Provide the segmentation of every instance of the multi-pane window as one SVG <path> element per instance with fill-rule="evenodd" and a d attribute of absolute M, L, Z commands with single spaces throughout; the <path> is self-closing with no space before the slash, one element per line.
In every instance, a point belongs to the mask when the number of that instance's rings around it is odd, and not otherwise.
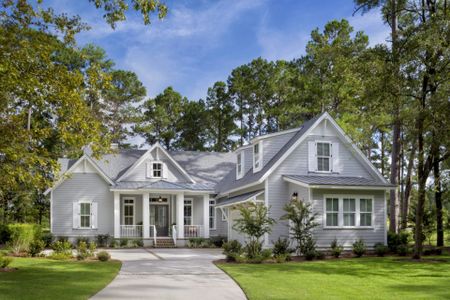
<path fill-rule="evenodd" d="M 215 200 L 210 200 L 209 203 L 209 228 L 211 229 L 215 229 L 216 225 L 216 215 Z"/>
<path fill-rule="evenodd" d="M 184 200 L 184 225 L 192 225 L 192 200 Z"/>
<path fill-rule="evenodd" d="M 261 157 L 262 157 L 261 153 L 261 149 L 260 143 L 258 143 L 253 146 L 253 156 L 254 166 L 254 170 L 259 170 L 262 166 Z"/>
<path fill-rule="evenodd" d="M 123 219 L 124 225 L 134 225 L 134 199 L 124 199 L 123 209 L 124 209 Z"/>
<path fill-rule="evenodd" d="M 356 203 L 355 199 L 351 198 L 343 198 L 343 217 L 344 223 L 343 221 L 344 226 L 355 226 Z"/>
<path fill-rule="evenodd" d="M 339 198 L 326 198 L 326 226 L 338 226 L 339 208 Z"/>
<path fill-rule="evenodd" d="M 80 203 L 80 227 L 83 228 L 87 228 L 91 227 L 91 203 Z"/>
<path fill-rule="evenodd" d="M 326 172 L 330 171 L 331 153 L 331 147 L 330 143 L 322 142 L 317 142 L 317 170 L 320 171 L 326 171 Z"/>
<path fill-rule="evenodd" d="M 372 199 L 367 199 L 361 198 L 360 201 L 360 226 L 372 226 Z"/>
<path fill-rule="evenodd" d="M 237 154 L 237 163 L 236 167 L 237 173 L 237 177 L 241 177 L 242 175 L 243 170 L 242 161 L 242 153 L 238 153 L 240 154 Z"/>
<path fill-rule="evenodd" d="M 162 163 L 153 163 L 153 177 L 156 178 L 161 178 L 162 176 L 162 169 L 163 167 Z"/>

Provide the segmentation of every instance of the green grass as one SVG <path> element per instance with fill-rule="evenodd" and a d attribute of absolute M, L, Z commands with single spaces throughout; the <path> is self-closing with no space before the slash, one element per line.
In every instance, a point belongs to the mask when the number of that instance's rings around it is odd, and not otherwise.
<path fill-rule="evenodd" d="M 262 264 L 258 265 L 244 264 L 219 264 L 218 266 L 238 282 L 250 300 L 261 299 L 411 299 L 450 299 L 450 255 L 432 258 L 426 257 L 419 263 L 408 258 L 388 257 L 383 258 L 373 257 L 305 262 L 294 262 L 279 264 Z"/>
<path fill-rule="evenodd" d="M 102 262 L 96 261 L 59 261 L 40 258 L 15 258 L 11 266 L 19 269 L 14 272 L 0 272 L 0 299 L 87 299 L 107 285 L 116 275 L 120 269 L 121 263 L 117 261 Z"/>

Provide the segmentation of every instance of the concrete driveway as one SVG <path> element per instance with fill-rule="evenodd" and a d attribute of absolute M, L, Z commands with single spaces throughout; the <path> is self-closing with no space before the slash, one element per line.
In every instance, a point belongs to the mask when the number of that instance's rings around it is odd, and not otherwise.
<path fill-rule="evenodd" d="M 121 260 L 123 264 L 118 276 L 104 289 L 92 297 L 92 299 L 178 299 L 189 300 L 212 299 L 216 300 L 227 299 L 239 300 L 246 298 L 239 286 L 227 275 L 211 262 L 224 257 L 219 249 L 120 249 L 108 250 L 114 259 Z"/>

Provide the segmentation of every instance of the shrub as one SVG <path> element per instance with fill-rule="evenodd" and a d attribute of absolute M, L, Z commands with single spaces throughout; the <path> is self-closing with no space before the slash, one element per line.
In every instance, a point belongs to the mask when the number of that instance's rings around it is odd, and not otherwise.
<path fill-rule="evenodd" d="M 203 244 L 206 240 L 206 239 L 199 237 L 195 237 L 197 238 L 189 238 L 187 246 L 190 248 L 201 248 Z"/>
<path fill-rule="evenodd" d="M 125 238 L 121 239 L 120 240 L 120 247 L 127 247 L 128 245 L 129 240 Z"/>
<path fill-rule="evenodd" d="M 4 268 L 8 267 L 13 260 L 12 258 L 7 256 L 1 255 L 0 256 L 0 268 Z"/>
<path fill-rule="evenodd" d="M 66 236 L 59 236 L 55 239 L 58 241 L 64 242 L 68 242 L 69 240 L 70 239 Z"/>
<path fill-rule="evenodd" d="M 227 238 L 222 236 L 214 236 L 209 238 L 212 244 L 216 247 L 221 248 L 223 245 L 227 240 Z"/>
<path fill-rule="evenodd" d="M 343 250 L 343 246 L 338 244 L 336 237 L 332 242 L 330 248 L 331 246 L 331 254 L 336 258 L 338 258 L 341 254 Z"/>
<path fill-rule="evenodd" d="M 295 251 L 294 249 L 290 248 L 290 241 L 287 239 L 278 238 L 278 239 L 274 244 L 272 251 L 274 257 L 283 256 L 286 258 L 290 257 L 290 254 Z"/>
<path fill-rule="evenodd" d="M 134 239 L 132 242 L 132 246 L 135 247 L 143 247 L 144 245 L 144 243 L 142 239 Z"/>
<path fill-rule="evenodd" d="M 290 254 L 280 254 L 276 256 L 274 256 L 274 257 L 277 263 L 283 263 L 290 260 L 291 259 Z"/>
<path fill-rule="evenodd" d="M 109 234 L 98 234 L 96 238 L 98 247 L 108 247 L 111 238 Z"/>
<path fill-rule="evenodd" d="M 375 254 L 376 252 L 377 256 L 382 257 L 388 252 L 389 248 L 385 245 L 382 243 L 376 243 L 374 246 Z"/>
<path fill-rule="evenodd" d="M 398 245 L 397 250 L 397 254 L 400 256 L 406 256 L 409 252 L 409 247 L 406 245 L 400 244 L 402 245 Z"/>
<path fill-rule="evenodd" d="M 424 256 L 433 255 L 442 255 L 442 248 L 432 247 L 434 248 L 429 248 L 424 250 L 423 253 Z"/>
<path fill-rule="evenodd" d="M 117 239 L 113 239 L 110 244 L 110 247 L 114 248 L 118 248 L 119 246 L 119 241 Z"/>
<path fill-rule="evenodd" d="M 9 227 L 6 225 L 0 224 L 0 244 L 7 244 L 5 243 L 9 242 L 11 233 L 10 232 Z"/>
<path fill-rule="evenodd" d="M 67 259 L 72 257 L 72 246 L 70 242 L 66 241 L 55 241 L 51 246 L 54 252 L 49 257 L 53 259 Z"/>
<path fill-rule="evenodd" d="M 88 237 L 78 236 L 80 237 L 77 237 L 75 241 L 75 245 L 73 246 L 77 247 L 81 242 L 87 243 L 85 244 L 88 244 L 90 240 L 89 239 Z"/>
<path fill-rule="evenodd" d="M 48 232 L 44 233 L 43 233 L 41 238 L 45 245 L 44 247 L 50 247 L 54 240 L 54 237 L 52 233 Z"/>
<path fill-rule="evenodd" d="M 91 241 L 88 246 L 89 246 L 89 254 L 90 256 L 94 256 L 95 251 L 97 247 L 96 243 L 92 241 Z"/>
<path fill-rule="evenodd" d="M 77 259 L 80 260 L 84 260 L 89 257 L 89 252 L 87 244 L 85 241 L 81 241 L 78 243 L 77 250 Z"/>
<path fill-rule="evenodd" d="M 311 236 L 307 236 L 309 237 L 305 239 L 301 247 L 301 253 L 302 253 L 306 260 L 310 260 L 314 259 L 317 255 L 316 247 L 316 243 L 315 242 Z"/>
<path fill-rule="evenodd" d="M 45 247 L 45 243 L 43 240 L 37 239 L 39 240 L 34 240 L 34 241 L 30 243 L 29 249 L 28 253 L 33 257 L 34 257 L 43 251 Z"/>
<path fill-rule="evenodd" d="M 353 243 L 353 248 L 352 250 L 356 257 L 360 257 L 364 255 L 366 251 L 366 246 L 363 240 L 361 238 Z"/>
<path fill-rule="evenodd" d="M 103 262 L 108 261 L 111 257 L 109 253 L 105 251 L 101 251 L 97 253 L 97 259 Z"/>
<path fill-rule="evenodd" d="M 240 255 L 243 253 L 242 245 L 239 241 L 235 240 L 231 240 L 223 244 L 222 248 L 224 249 L 223 254 L 227 256 L 226 257 L 227 261 L 237 261 L 236 258 L 241 256 Z"/>
<path fill-rule="evenodd" d="M 18 224 L 12 224 L 8 225 L 10 233 L 10 238 L 9 245 L 13 253 L 17 255 L 22 252 L 28 252 L 30 244 L 36 237 L 40 232 L 38 226 L 33 224 L 22 224 L 16 223 Z"/>
<path fill-rule="evenodd" d="M 266 260 L 270 259 L 272 256 L 272 250 L 270 249 L 266 249 L 262 250 L 257 254 L 251 257 L 248 257 L 247 255 L 246 259 L 243 259 L 243 262 L 254 263 L 261 263 Z"/>
<path fill-rule="evenodd" d="M 397 233 L 389 231 L 388 234 L 388 245 L 389 251 L 393 253 L 397 253 L 398 249 L 397 248 L 401 245 L 408 245 L 409 239 L 409 233 L 404 231 L 401 232 L 397 234 Z"/>
<path fill-rule="evenodd" d="M 244 251 L 245 252 L 248 259 L 252 259 L 256 258 L 261 255 L 262 247 L 262 243 L 257 240 L 250 240 L 250 241 L 246 243 Z"/>
<path fill-rule="evenodd" d="M 316 251 L 316 258 L 320 260 L 324 259 L 325 257 L 325 253 L 321 251 Z"/>

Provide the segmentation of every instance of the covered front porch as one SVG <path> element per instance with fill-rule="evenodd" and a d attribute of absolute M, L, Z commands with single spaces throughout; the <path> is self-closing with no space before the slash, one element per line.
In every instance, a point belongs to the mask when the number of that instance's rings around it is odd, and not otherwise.
<path fill-rule="evenodd" d="M 114 238 L 128 238 L 143 239 L 147 244 L 151 243 L 156 244 L 158 238 L 172 238 L 175 244 L 180 240 L 198 237 L 209 238 L 210 224 L 210 200 L 209 193 L 205 192 L 196 192 L 196 193 L 185 191 L 181 192 L 159 191 L 114 191 Z"/>

